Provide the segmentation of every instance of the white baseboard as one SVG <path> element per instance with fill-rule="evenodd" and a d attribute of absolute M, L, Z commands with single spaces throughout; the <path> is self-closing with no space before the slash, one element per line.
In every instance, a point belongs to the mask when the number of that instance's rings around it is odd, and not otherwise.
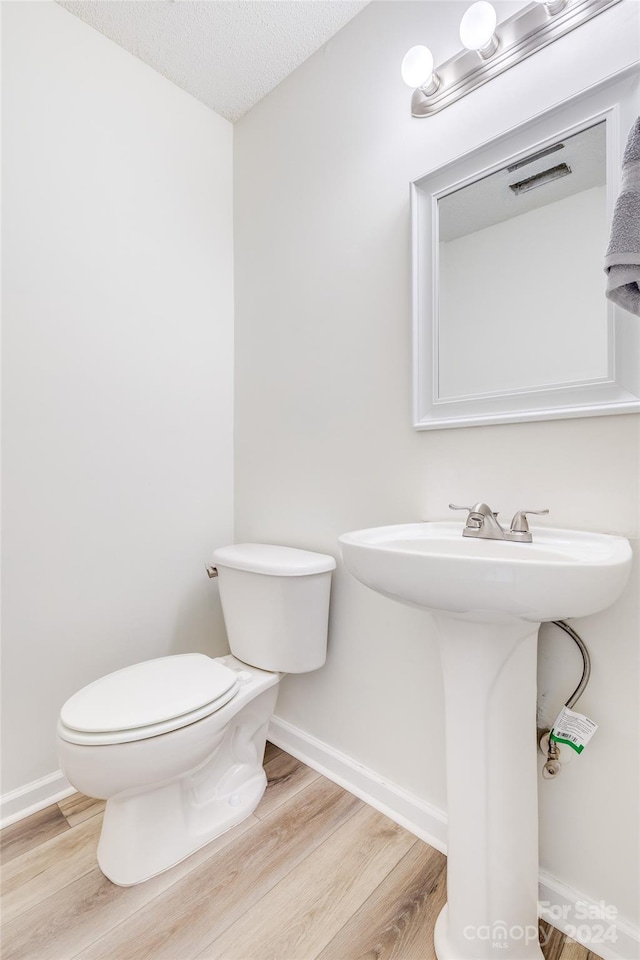
<path fill-rule="evenodd" d="M 0 796 L 0 829 L 24 818 L 76 792 L 59 770 L 49 775 L 15 790 Z"/>
<path fill-rule="evenodd" d="M 446 855 L 447 837 L 447 814 L 385 779 L 353 759 L 275 715 L 270 722 L 268 738 L 273 743 L 355 795 Z M 568 887 L 555 878 L 541 871 L 539 875 L 540 916 L 572 938 L 582 943 L 603 960 L 638 960 L 640 956 L 640 929 L 617 915 L 615 911 Z M 608 908 L 612 912 L 603 914 Z"/>
<path fill-rule="evenodd" d="M 385 780 L 373 771 L 278 717 L 272 717 L 267 738 L 272 742 L 363 800 L 441 852 L 446 853 L 447 816 L 442 811 L 392 783 Z"/>
<path fill-rule="evenodd" d="M 597 902 L 562 883 L 557 879 L 540 870 L 539 879 L 539 915 L 572 939 L 582 943 L 592 953 L 606 960 L 640 960 L 640 929 L 617 914 L 615 906 L 607 904 L 603 901 Z"/>

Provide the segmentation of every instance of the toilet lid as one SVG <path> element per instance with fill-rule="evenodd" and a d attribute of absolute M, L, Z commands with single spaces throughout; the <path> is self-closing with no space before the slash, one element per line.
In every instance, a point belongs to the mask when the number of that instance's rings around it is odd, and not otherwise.
<path fill-rule="evenodd" d="M 242 543 L 216 549 L 213 553 L 213 565 L 266 575 L 277 576 L 302 576 L 330 572 L 336 568 L 336 560 L 331 556 L 291 547 L 254 543 Z"/>
<path fill-rule="evenodd" d="M 105 733 L 131 730 L 173 720 L 210 705 L 212 713 L 217 707 L 215 701 L 220 701 L 220 707 L 233 696 L 237 682 L 236 673 L 223 664 L 202 654 L 184 654 L 155 659 L 132 665 L 108 675 L 84 687 L 70 698 L 62 707 L 60 719 L 65 727 L 88 733 Z"/>

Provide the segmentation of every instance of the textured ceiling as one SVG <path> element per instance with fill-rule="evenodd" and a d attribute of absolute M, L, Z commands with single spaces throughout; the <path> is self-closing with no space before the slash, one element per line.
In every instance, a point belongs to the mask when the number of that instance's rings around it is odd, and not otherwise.
<path fill-rule="evenodd" d="M 232 122 L 238 119 L 329 39 L 367 4 L 368 0 L 58 0 L 60 5 L 136 56 L 180 87 Z"/>

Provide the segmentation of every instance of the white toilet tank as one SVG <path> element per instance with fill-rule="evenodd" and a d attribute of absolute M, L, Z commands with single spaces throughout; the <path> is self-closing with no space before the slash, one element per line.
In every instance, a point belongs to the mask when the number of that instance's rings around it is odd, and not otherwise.
<path fill-rule="evenodd" d="M 245 543 L 220 548 L 213 552 L 213 563 L 218 571 L 220 596 L 231 652 L 244 663 L 272 672 L 299 673 L 316 670 L 324 664 L 326 657 L 331 572 L 337 567 L 333 557 L 294 548 L 262 544 Z"/>

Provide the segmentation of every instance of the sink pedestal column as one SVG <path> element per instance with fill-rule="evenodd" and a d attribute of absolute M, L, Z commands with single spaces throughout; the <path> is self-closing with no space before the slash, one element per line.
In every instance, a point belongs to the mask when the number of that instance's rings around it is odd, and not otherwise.
<path fill-rule="evenodd" d="M 439 614 L 435 617 L 438 627 L 445 688 L 448 815 L 448 859 L 447 902 L 436 923 L 435 947 L 438 960 L 543 960 L 538 940 L 538 836 L 536 734 L 537 625 L 520 621 L 476 623 Z"/>

